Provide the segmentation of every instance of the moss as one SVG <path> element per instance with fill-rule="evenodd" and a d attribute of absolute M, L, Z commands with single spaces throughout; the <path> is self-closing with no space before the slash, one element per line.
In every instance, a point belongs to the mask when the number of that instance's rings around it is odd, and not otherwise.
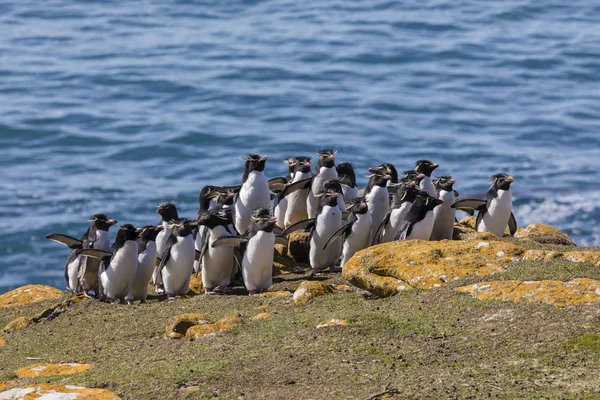
<path fill-rule="evenodd" d="M 15 372 L 19 378 L 60 375 L 69 375 L 85 371 L 93 367 L 91 364 L 64 363 L 62 364 L 35 364 L 20 369 Z"/>

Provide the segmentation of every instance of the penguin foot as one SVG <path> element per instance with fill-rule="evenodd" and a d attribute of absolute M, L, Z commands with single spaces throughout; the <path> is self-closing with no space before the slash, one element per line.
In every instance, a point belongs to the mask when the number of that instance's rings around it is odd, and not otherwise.
<path fill-rule="evenodd" d="M 261 293 L 261 291 L 259 290 L 251 290 L 253 291 L 249 291 L 249 296 L 257 295 Z"/>
<path fill-rule="evenodd" d="M 215 288 L 205 288 L 205 294 L 209 295 L 213 295 L 217 294 L 215 290 Z"/>
<path fill-rule="evenodd" d="M 160 284 L 156 284 L 155 287 L 155 291 L 157 294 L 161 294 L 164 293 L 164 289 Z"/>
<path fill-rule="evenodd" d="M 133 303 L 134 305 L 133 300 L 128 300 L 126 301 L 127 305 L 133 305 Z"/>
<path fill-rule="evenodd" d="M 140 304 L 146 304 L 146 299 L 141 299 L 140 302 Z"/>
<path fill-rule="evenodd" d="M 96 297 L 95 293 L 94 295 L 89 294 L 89 292 L 85 292 L 84 290 L 83 294 L 86 298 L 91 299 L 97 298 Z"/>
<path fill-rule="evenodd" d="M 342 268 L 340 267 L 334 266 L 330 266 L 329 270 L 330 270 L 331 273 L 335 273 L 342 272 Z"/>
<path fill-rule="evenodd" d="M 214 292 L 218 294 L 224 294 L 222 295 L 231 294 L 232 292 L 232 290 L 226 287 L 220 286 L 218 286 L 214 288 Z"/>

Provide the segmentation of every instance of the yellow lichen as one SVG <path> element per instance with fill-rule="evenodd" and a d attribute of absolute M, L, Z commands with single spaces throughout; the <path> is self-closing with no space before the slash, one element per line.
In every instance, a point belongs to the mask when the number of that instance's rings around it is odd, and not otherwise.
<path fill-rule="evenodd" d="M 335 293 L 331 286 L 320 281 L 303 281 L 296 290 L 293 295 L 294 302 L 297 304 L 304 304 L 310 301 L 313 297 Z"/>
<path fill-rule="evenodd" d="M 388 296 L 412 288 L 429 289 L 444 285 L 450 281 L 472 275 L 476 276 L 489 275 L 504 271 L 504 266 L 519 259 L 525 249 L 511 243 L 495 240 L 481 240 L 451 241 L 445 240 L 440 242 L 422 241 L 397 241 L 370 247 L 355 254 L 343 268 L 343 276 L 353 285 L 367 290 L 379 296 Z"/>
<path fill-rule="evenodd" d="M 475 297 L 482 300 L 487 299 L 519 302 L 517 301 L 534 302 L 539 302 L 559 306 L 563 306 L 590 303 L 596 303 L 600 302 L 600 281 L 586 278 L 580 278 L 567 282 L 555 280 L 531 281 L 521 281 L 515 280 L 484 282 L 461 287 L 456 289 L 457 291 L 470 294 Z"/>
<path fill-rule="evenodd" d="M 26 285 L 0 295 L 0 308 L 9 307 L 14 307 L 49 300 L 57 300 L 61 298 L 62 294 L 60 290 L 53 287 L 42 285 Z"/>
<path fill-rule="evenodd" d="M 3 391 L 7 389 L 8 388 L 16 386 L 19 383 L 15 381 L 6 381 L 4 382 L 0 382 L 0 391 Z"/>
<path fill-rule="evenodd" d="M 568 245 L 572 246 L 575 245 L 569 236 L 557 229 L 549 225 L 534 223 L 532 223 L 525 228 L 517 231 L 515 234 L 515 238 L 529 239 L 541 243 L 561 245 Z"/>
<path fill-rule="evenodd" d="M 204 289 L 203 288 L 202 277 L 202 273 L 200 272 L 196 275 L 197 274 L 192 274 L 190 279 L 189 286 L 189 290 L 188 294 L 191 295 L 197 295 L 203 293 Z"/>
<path fill-rule="evenodd" d="M 271 298 L 279 298 L 288 297 L 292 295 L 292 293 L 288 291 L 284 290 L 281 291 L 268 292 L 264 292 L 256 296 L 258 297 Z"/>
<path fill-rule="evenodd" d="M 92 368 L 91 364 L 65 363 L 61 364 L 36 364 L 26 367 L 20 369 L 15 372 L 19 378 L 23 378 L 44 376 L 67 375 L 78 373 Z"/>
<path fill-rule="evenodd" d="M 165 334 L 166 338 L 178 339 L 184 337 L 186 333 L 190 327 L 198 325 L 210 324 L 213 322 L 208 318 L 202 314 L 192 313 L 185 314 L 181 314 L 170 318 L 167 323 Z"/>
<path fill-rule="evenodd" d="M 59 398 L 60 394 L 72 394 L 67 398 L 75 398 L 78 400 L 119 400 L 120 398 L 113 393 L 105 389 L 89 388 L 57 384 L 39 384 L 10 389 L 2 393 L 2 398 L 18 400 L 31 400 L 43 398 Z"/>
<path fill-rule="evenodd" d="M 1 337 L 0 338 L 0 347 L 2 347 L 6 345 L 6 341 Z"/>
<path fill-rule="evenodd" d="M 318 329 L 331 327 L 340 326 L 347 326 L 348 324 L 349 323 L 345 320 L 339 319 L 332 319 L 330 320 L 321 322 L 320 324 L 315 327 Z"/>
<path fill-rule="evenodd" d="M 230 315 L 223 318 L 216 322 L 215 325 L 217 325 L 220 331 L 224 331 L 240 325 L 244 323 L 244 321 L 239 317 L 234 315 Z"/>
<path fill-rule="evenodd" d="M 348 285 L 342 284 L 340 284 L 333 287 L 334 290 L 339 293 L 347 292 L 351 292 L 352 291 L 352 287 Z"/>
<path fill-rule="evenodd" d="M 254 320 L 258 320 L 267 319 L 272 317 L 272 314 L 262 312 L 264 313 L 260 313 L 250 318 L 250 319 L 254 321 Z"/>
<path fill-rule="evenodd" d="M 219 331 L 219 327 L 215 324 L 205 324 L 203 325 L 198 325 L 190 327 L 185 334 L 185 337 L 190 340 L 193 340 L 201 338 L 207 335 L 215 333 Z"/>

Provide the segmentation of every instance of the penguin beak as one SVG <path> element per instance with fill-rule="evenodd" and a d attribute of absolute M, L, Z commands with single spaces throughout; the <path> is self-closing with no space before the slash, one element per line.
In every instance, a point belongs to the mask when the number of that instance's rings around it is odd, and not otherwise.
<path fill-rule="evenodd" d="M 268 219 L 268 222 L 273 223 L 277 222 L 277 217 L 272 217 Z"/>
<path fill-rule="evenodd" d="M 233 192 L 229 192 L 226 197 L 229 198 L 233 198 L 235 195 L 235 193 Z"/>
<path fill-rule="evenodd" d="M 455 180 L 453 179 L 451 179 L 447 182 L 450 184 L 455 184 Z"/>
<path fill-rule="evenodd" d="M 416 174 L 416 179 L 420 179 L 420 180 L 424 179 L 425 175 L 421 173 L 417 175 Z"/>
<path fill-rule="evenodd" d="M 433 170 L 439 167 L 439 164 L 435 163 L 431 165 L 431 169 Z"/>
<path fill-rule="evenodd" d="M 139 234 L 140 233 L 142 233 L 144 229 L 143 228 L 139 228 L 134 231 Z"/>
<path fill-rule="evenodd" d="M 368 169 L 369 172 L 373 174 L 376 174 L 380 172 L 379 169 L 371 167 L 371 168 Z"/>
<path fill-rule="evenodd" d="M 118 221 L 113 219 L 110 220 L 108 220 L 107 223 L 110 227 L 111 226 L 118 223 Z"/>
<path fill-rule="evenodd" d="M 383 176 L 383 179 L 388 181 L 392 179 L 390 175 L 387 175 Z"/>
<path fill-rule="evenodd" d="M 263 162 L 267 161 L 268 157 L 267 155 L 263 156 L 258 160 L 262 162 Z"/>
<path fill-rule="evenodd" d="M 309 162 L 305 162 L 304 165 L 306 167 L 310 167 L 311 165 L 311 163 Z"/>
<path fill-rule="evenodd" d="M 361 210 L 363 210 L 367 209 L 367 204 L 365 202 L 361 202 L 360 206 Z"/>
<path fill-rule="evenodd" d="M 162 208 L 158 208 L 157 211 L 158 214 L 162 214 L 164 211 L 164 209 Z"/>
<path fill-rule="evenodd" d="M 164 226 L 160 225 L 158 227 L 157 225 L 154 229 L 159 232 L 163 230 L 164 228 Z"/>
<path fill-rule="evenodd" d="M 407 186 L 410 187 L 414 187 L 416 186 L 416 182 L 414 181 L 412 181 L 408 183 Z"/>
<path fill-rule="evenodd" d="M 333 198 L 338 198 L 339 196 L 340 195 L 336 192 L 332 193 L 332 195 Z"/>
<path fill-rule="evenodd" d="M 335 155 L 333 154 L 328 156 L 328 160 L 333 161 L 335 160 Z"/>
<path fill-rule="evenodd" d="M 504 180 L 509 183 L 513 183 L 514 182 L 514 178 L 511 176 L 509 176 Z"/>

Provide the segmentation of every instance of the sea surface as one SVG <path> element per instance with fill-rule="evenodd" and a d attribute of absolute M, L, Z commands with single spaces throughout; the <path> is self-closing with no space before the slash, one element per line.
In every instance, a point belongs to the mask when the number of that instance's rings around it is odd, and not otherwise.
<path fill-rule="evenodd" d="M 244 164 L 239 157 L 250 152 L 270 155 L 265 173 L 271 178 L 285 173 L 284 157 L 313 154 L 316 148 L 336 147 L 337 159 L 355 162 L 360 184 L 365 185 L 368 167 L 392 161 L 400 170 L 411 169 L 417 159 L 426 158 L 442 164 L 436 173 L 455 176 L 461 197 L 484 196 L 491 174 L 504 171 L 514 175 L 515 213 L 521 227 L 533 222 L 550 223 L 570 234 L 579 245 L 600 245 L 600 1 L 510 0 L 488 1 L 235 1 L 146 1 L 2 0 L 0 8 L 0 293 L 27 283 L 42 283 L 64 288 L 63 269 L 68 249 L 44 238 L 47 233 L 58 232 L 79 237 L 86 229 L 90 214 L 102 212 L 122 223 L 157 224 L 156 203 L 167 200 L 177 200 L 182 215 L 195 216 L 198 193 L 205 184 L 239 184 Z"/>

